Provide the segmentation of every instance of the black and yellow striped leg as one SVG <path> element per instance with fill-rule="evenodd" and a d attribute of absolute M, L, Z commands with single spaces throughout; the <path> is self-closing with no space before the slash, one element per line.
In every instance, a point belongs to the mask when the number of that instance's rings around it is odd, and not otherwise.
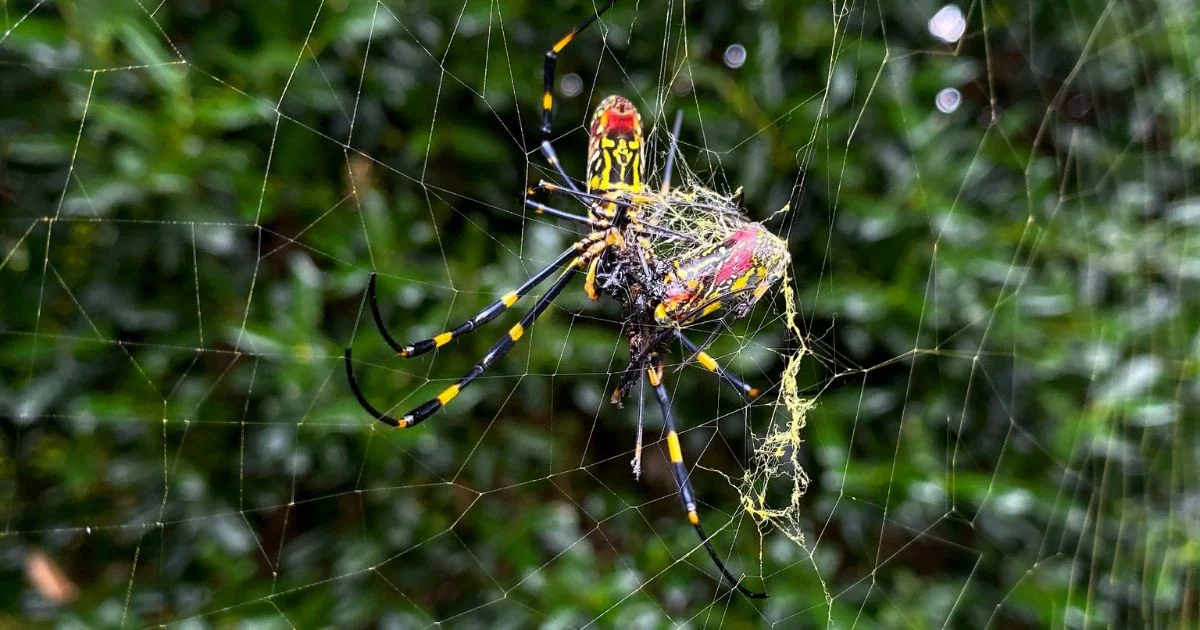
<path fill-rule="evenodd" d="M 697 504 L 684 462 L 678 434 L 671 411 L 670 400 L 662 380 L 662 359 L 656 355 L 652 359 L 652 366 L 646 370 L 650 383 L 654 390 L 664 418 L 669 455 L 683 506 L 686 511 L 689 522 L 695 530 L 705 549 L 725 579 L 746 597 L 757 599 L 767 598 L 769 594 L 749 590 L 735 578 L 720 559 L 701 524 L 697 511 Z"/>
<path fill-rule="evenodd" d="M 351 348 L 347 347 L 344 355 L 349 385 L 360 405 L 372 416 L 384 423 L 397 428 L 409 428 L 422 422 L 447 404 L 482 374 L 497 360 L 505 355 L 565 288 L 585 258 L 576 257 L 542 297 L 508 333 L 494 345 L 484 357 L 464 376 L 437 396 L 398 418 L 383 412 L 370 403 L 362 392 L 353 371 Z"/>
<path fill-rule="evenodd" d="M 610 398 L 610 402 L 618 408 L 622 407 L 622 399 L 635 380 L 644 375 L 644 371 L 649 364 L 652 356 L 656 356 L 658 349 L 662 348 L 674 336 L 674 332 L 668 329 L 664 329 L 655 333 L 650 342 L 645 345 L 647 349 L 640 352 L 635 356 L 631 356 L 630 360 Z"/>
<path fill-rule="evenodd" d="M 375 325 L 387 344 L 402 357 L 409 358 L 421 355 L 444 345 L 453 339 L 460 337 L 489 322 L 511 307 L 519 300 L 577 254 L 578 245 L 574 245 L 562 253 L 553 261 L 516 289 L 507 293 L 474 316 L 457 326 L 432 338 L 425 339 L 408 344 L 402 344 L 391 335 L 384 323 L 378 304 L 376 284 L 378 274 L 372 273 L 369 281 L 368 292 L 368 299 Z"/>
<path fill-rule="evenodd" d="M 552 132 L 552 119 L 553 99 L 552 92 L 554 84 L 557 56 L 576 36 L 594 22 L 609 9 L 613 6 L 616 0 L 609 0 L 604 6 L 573 29 L 559 40 L 546 52 L 544 66 L 543 119 L 541 129 L 544 137 L 548 138 Z"/>
<path fill-rule="evenodd" d="M 720 366 L 714 358 L 685 336 L 682 332 L 677 330 L 676 335 L 681 344 L 692 354 L 700 365 L 711 372 L 715 373 L 724 381 L 737 390 L 743 395 L 750 398 L 756 398 L 761 394 L 760 390 L 746 383 L 735 376 L 726 369 Z"/>

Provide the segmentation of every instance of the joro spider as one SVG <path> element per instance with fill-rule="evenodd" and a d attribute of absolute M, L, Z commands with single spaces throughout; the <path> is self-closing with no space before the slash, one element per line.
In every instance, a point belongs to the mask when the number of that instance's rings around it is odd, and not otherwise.
<path fill-rule="evenodd" d="M 528 193 L 543 190 L 574 198 L 589 207 L 586 217 L 560 210 L 526 197 L 524 204 L 533 211 L 588 225 L 591 232 L 570 246 L 546 267 L 465 322 L 434 337 L 407 344 L 399 343 L 387 330 L 378 305 L 375 272 L 369 277 L 368 300 L 378 332 L 400 357 L 409 358 L 425 354 L 497 318 L 561 268 L 549 289 L 467 374 L 433 398 L 398 418 L 376 408 L 363 394 L 353 371 L 352 348 L 346 347 L 344 357 L 349 387 L 365 411 L 388 426 L 406 430 L 419 424 L 444 407 L 506 354 L 581 270 L 585 273 L 584 290 L 593 301 L 605 294 L 622 302 L 631 359 L 611 399 L 617 405 L 632 383 L 644 374 L 654 391 L 665 425 L 668 450 L 681 502 L 700 541 L 724 578 L 747 598 L 766 598 L 767 594 L 749 590 L 736 579 L 716 553 L 699 519 L 695 495 L 685 467 L 669 396 L 663 382 L 663 353 L 677 340 L 699 364 L 748 397 L 756 397 L 759 391 L 734 376 L 683 334 L 682 326 L 703 320 L 728 322 L 743 317 L 782 276 L 790 259 L 785 242 L 741 212 L 741 191 L 727 197 L 699 187 L 680 190 L 669 187 L 680 121 L 677 117 L 659 192 L 650 190 L 644 180 L 645 150 L 640 114 L 628 99 L 615 95 L 602 99 L 590 121 L 586 190 L 580 190 L 563 168 L 551 143 L 554 79 L 558 53 L 616 3 L 612 0 L 556 42 L 545 55 L 541 153 L 566 186 L 542 181 Z M 640 427 L 635 471 L 640 463 Z"/>

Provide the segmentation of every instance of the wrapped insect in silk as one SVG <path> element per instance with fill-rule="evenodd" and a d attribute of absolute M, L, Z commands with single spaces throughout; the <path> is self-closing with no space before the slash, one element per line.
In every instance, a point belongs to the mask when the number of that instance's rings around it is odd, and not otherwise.
<path fill-rule="evenodd" d="M 756 223 L 749 223 L 718 244 L 699 248 L 672 261 L 673 270 L 665 278 L 663 299 L 655 311 L 655 320 L 662 325 L 691 323 L 714 314 L 731 319 L 742 318 L 774 283 L 782 277 L 789 259 L 785 242 Z"/>

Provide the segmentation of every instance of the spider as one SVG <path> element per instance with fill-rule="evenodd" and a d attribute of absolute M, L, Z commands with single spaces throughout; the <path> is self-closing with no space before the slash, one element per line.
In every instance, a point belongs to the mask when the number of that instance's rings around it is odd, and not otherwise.
<path fill-rule="evenodd" d="M 601 100 L 590 121 L 586 189 L 581 191 L 563 168 L 551 143 L 553 102 L 552 89 L 558 55 L 582 32 L 616 3 L 612 0 L 557 41 L 545 55 L 540 152 L 565 185 L 542 181 L 528 192 L 524 204 L 533 211 L 588 225 L 591 231 L 526 281 L 461 324 L 434 337 L 406 344 L 398 342 L 388 331 L 378 305 L 375 272 L 369 278 L 368 299 L 375 324 L 386 343 L 405 359 L 425 354 L 496 319 L 557 272 L 557 276 L 545 293 L 467 374 L 433 398 L 398 418 L 378 409 L 363 394 L 353 371 L 352 348 L 345 348 L 344 359 L 349 386 L 366 413 L 399 430 L 414 427 L 437 413 L 506 354 L 580 272 L 585 275 L 584 290 L 593 301 L 606 294 L 622 303 L 631 358 L 611 399 L 618 405 L 630 385 L 644 376 L 654 391 L 665 425 L 667 446 L 673 473 L 687 518 L 721 575 L 745 596 L 764 599 L 768 594 L 750 590 L 735 578 L 717 554 L 698 517 L 696 497 L 685 466 L 669 395 L 663 383 L 663 353 L 677 340 L 699 364 L 749 398 L 757 397 L 758 390 L 735 377 L 686 336 L 681 327 L 703 320 L 727 322 L 742 317 L 782 277 L 790 259 L 785 242 L 742 213 L 741 189 L 728 197 L 699 187 L 672 189 L 669 185 L 681 120 L 678 116 L 659 191 L 651 191 L 644 178 L 645 150 L 640 114 L 629 99 L 614 94 Z M 575 198 L 589 208 L 585 217 L 528 198 L 539 190 Z M 641 424 L 634 464 L 636 474 L 640 467 Z"/>

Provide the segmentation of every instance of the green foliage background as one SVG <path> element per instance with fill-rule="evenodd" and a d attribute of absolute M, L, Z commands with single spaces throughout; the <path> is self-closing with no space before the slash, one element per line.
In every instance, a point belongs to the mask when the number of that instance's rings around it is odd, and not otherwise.
<path fill-rule="evenodd" d="M 731 565 L 773 596 L 762 603 L 729 596 L 696 546 L 656 443 L 639 482 L 629 472 L 637 405 L 618 410 L 603 401 L 624 358 L 617 310 L 571 291 L 495 370 L 418 431 L 387 433 L 363 414 L 346 390 L 340 351 L 351 341 L 371 397 L 402 412 L 465 371 L 504 328 L 477 334 L 410 364 L 391 358 L 361 307 L 368 272 L 380 271 L 383 303 L 398 337 L 426 336 L 469 314 L 538 268 L 573 237 L 570 230 L 520 211 L 523 189 L 545 175 L 535 152 L 543 50 L 591 10 L 589 1 L 436 2 L 7 2 L 0 34 L 0 625 L 374 626 L 529 627 L 815 627 L 1194 626 L 1200 616 L 1197 412 L 1200 118 L 1194 80 L 1200 42 L 1196 9 L 1172 2 L 972 3 L 962 44 L 939 45 L 925 26 L 940 4 L 622 1 L 589 33 L 563 55 L 560 70 L 583 77 L 583 95 L 559 98 L 557 145 L 570 172 L 581 173 L 587 112 L 607 92 L 630 94 L 651 123 L 684 110 L 683 155 L 706 181 L 741 187 L 756 218 L 793 203 L 784 222 L 811 357 L 803 384 L 818 396 L 800 455 L 812 482 L 800 508 L 807 549 L 739 515 L 739 495 L 717 471 L 739 478 L 757 437 L 781 420 L 768 398 L 748 407 L 694 366 L 670 375 L 708 525 Z M 771 385 L 794 344 L 767 305 L 715 345 L 717 355 L 745 378 Z M 79 588 L 76 599 L 55 604 L 27 573 L 31 558 L 43 552 Z M 965 101 L 952 115 L 933 108 L 936 93 L 957 86 Z M 745 67 L 724 67 L 721 51 L 738 41 L 750 51 Z M 657 440 L 658 416 L 647 412 L 648 436 Z"/>

